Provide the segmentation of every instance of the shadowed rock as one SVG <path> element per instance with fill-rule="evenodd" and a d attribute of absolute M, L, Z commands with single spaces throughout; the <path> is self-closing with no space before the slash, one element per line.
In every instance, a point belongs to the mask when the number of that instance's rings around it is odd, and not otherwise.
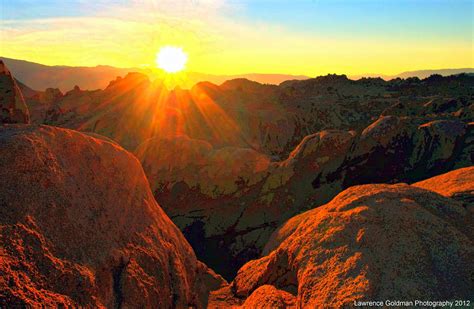
<path fill-rule="evenodd" d="M 29 112 L 22 95 L 20 90 L 16 82 L 9 71 L 5 64 L 0 59 L 0 123 L 29 123 Z"/>

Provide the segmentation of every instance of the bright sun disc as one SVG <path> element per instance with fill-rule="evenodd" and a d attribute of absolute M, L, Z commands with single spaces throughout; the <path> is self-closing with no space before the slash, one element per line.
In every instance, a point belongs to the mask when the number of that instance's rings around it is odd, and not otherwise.
<path fill-rule="evenodd" d="M 187 55 L 181 48 L 177 47 L 166 46 L 161 48 L 157 54 L 156 61 L 158 67 L 164 70 L 169 73 L 174 73 L 183 70 L 187 61 Z"/>

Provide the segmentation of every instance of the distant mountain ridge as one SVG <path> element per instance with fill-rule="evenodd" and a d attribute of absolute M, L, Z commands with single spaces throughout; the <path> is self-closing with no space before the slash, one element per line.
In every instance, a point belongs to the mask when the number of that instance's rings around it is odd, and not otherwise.
<path fill-rule="evenodd" d="M 130 72 L 139 72 L 149 74 L 150 70 L 146 68 L 119 68 L 101 65 L 94 67 L 51 66 L 41 64 L 23 60 L 0 57 L 10 69 L 16 78 L 23 83 L 36 90 L 44 90 L 47 88 L 58 88 L 64 92 L 72 89 L 77 85 L 82 89 L 89 90 L 102 89 L 106 88 L 111 80 L 115 80 L 117 76 L 124 76 Z M 244 78 L 266 84 L 278 84 L 286 80 L 297 80 L 308 79 L 308 76 L 300 75 L 276 74 L 260 74 L 256 73 L 235 75 L 217 75 L 193 72 L 187 72 L 187 82 L 181 87 L 190 88 L 200 81 L 208 81 L 216 84 L 220 84 L 228 80 L 239 78 Z"/>
<path fill-rule="evenodd" d="M 422 70 L 408 71 L 400 73 L 396 75 L 367 74 L 349 76 L 353 79 L 356 79 L 366 77 L 379 77 L 383 79 L 388 80 L 396 78 L 402 78 L 404 79 L 412 77 L 417 77 L 423 79 L 435 74 L 438 74 L 444 76 L 455 75 L 463 73 L 467 73 L 470 74 L 474 73 L 474 68 L 461 68 L 457 69 L 436 69 Z"/>
<path fill-rule="evenodd" d="M 104 65 L 93 67 L 50 66 L 28 61 L 2 57 L 0 57 L 10 69 L 13 75 L 20 81 L 35 90 L 44 90 L 47 88 L 58 88 L 64 92 L 73 89 L 76 85 L 83 89 L 88 90 L 103 89 L 107 87 L 110 81 L 115 79 L 118 76 L 124 76 L 130 72 L 138 72 L 149 74 L 150 70 L 146 68 L 120 68 Z M 254 73 L 231 75 L 222 75 L 208 74 L 196 72 L 188 72 L 186 77 L 187 81 L 181 86 L 184 88 L 190 88 L 199 82 L 206 81 L 216 84 L 221 84 L 228 80 L 243 78 L 265 84 L 279 84 L 288 80 L 304 80 L 311 77 L 303 75 L 277 74 Z M 396 78 L 402 78 L 417 77 L 422 79 L 434 74 L 439 74 L 443 76 L 454 75 L 462 73 L 474 73 L 474 68 L 461 68 L 459 69 L 441 69 L 410 71 L 405 72 L 395 75 L 371 74 L 349 75 L 350 79 L 359 79 L 365 77 L 378 77 L 388 80 Z"/>

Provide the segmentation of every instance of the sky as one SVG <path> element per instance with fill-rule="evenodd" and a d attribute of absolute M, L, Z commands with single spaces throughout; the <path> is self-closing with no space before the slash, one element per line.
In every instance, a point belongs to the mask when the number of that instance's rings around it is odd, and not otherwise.
<path fill-rule="evenodd" d="M 186 70 L 211 74 L 272 73 L 301 74 L 312 76 L 333 73 L 353 75 L 370 73 L 392 75 L 411 70 L 474 67 L 473 32 L 474 0 L 290 0 L 140 0 L 0 0 L 0 56 L 27 60 L 49 65 L 93 66 L 108 65 L 119 67 L 155 67 L 156 54 L 162 46 L 180 46 L 188 55 Z"/>

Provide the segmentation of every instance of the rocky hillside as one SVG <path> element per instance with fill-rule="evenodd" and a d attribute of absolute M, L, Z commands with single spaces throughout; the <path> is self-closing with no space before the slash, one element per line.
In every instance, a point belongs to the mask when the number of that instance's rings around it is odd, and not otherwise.
<path fill-rule="evenodd" d="M 251 261 L 242 267 L 230 287 L 213 293 L 209 308 L 219 308 L 242 304 L 249 308 L 270 308 L 294 306 L 299 308 L 331 306 L 338 307 L 352 306 L 356 301 L 395 299 L 403 300 L 428 299 L 473 299 L 474 284 L 472 280 L 474 251 L 474 218 L 462 203 L 430 191 L 440 187 L 428 185 L 438 182 L 440 177 L 448 179 L 452 185 L 459 184 L 462 192 L 470 191 L 473 197 L 474 182 L 466 183 L 466 179 L 472 179 L 474 172 L 473 167 L 440 176 L 417 185 L 426 189 L 403 184 L 387 185 L 383 184 L 355 186 L 344 191 L 327 204 L 299 215 L 289 220 L 274 233 L 266 247 L 266 255 L 259 259 Z M 455 195 L 454 185 L 445 193 Z"/>
<path fill-rule="evenodd" d="M 133 155 L 105 137 L 94 137 L 70 130 L 41 125 L 10 124 L 16 122 L 27 122 L 28 113 L 17 85 L 2 62 L 2 95 L 0 102 L 5 112 L 0 125 L 0 242 L 1 252 L 0 307 L 81 307 L 114 308 L 139 306 L 161 308 L 206 307 L 209 292 L 226 284 L 224 280 L 197 259 L 191 247 L 181 233 L 155 201 L 140 163 Z"/>

